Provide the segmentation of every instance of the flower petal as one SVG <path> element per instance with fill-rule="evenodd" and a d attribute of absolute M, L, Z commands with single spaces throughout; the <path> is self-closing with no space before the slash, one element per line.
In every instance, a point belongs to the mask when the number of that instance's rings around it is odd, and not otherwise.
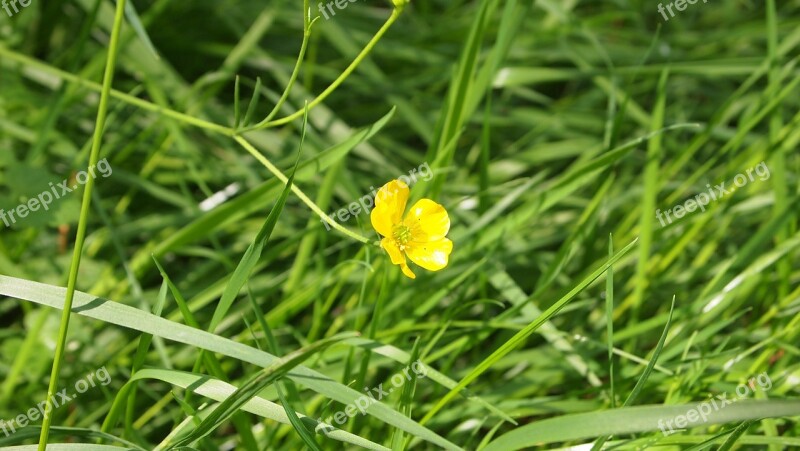
<path fill-rule="evenodd" d="M 407 264 L 404 264 L 400 266 L 403 273 L 403 274 L 412 279 L 415 279 L 416 277 Z"/>
<path fill-rule="evenodd" d="M 452 241 L 446 238 L 439 239 L 441 240 L 430 242 L 409 242 L 405 250 L 408 257 L 416 264 L 425 269 L 432 271 L 437 271 L 446 267 L 449 261 L 449 256 L 453 247 Z"/>
<path fill-rule="evenodd" d="M 386 250 L 391 260 L 392 264 L 399 265 L 406 263 L 406 259 L 396 242 L 392 239 L 387 237 L 382 239 L 380 243 L 382 248 Z"/>
<path fill-rule="evenodd" d="M 440 240 L 446 236 L 449 231 L 450 225 L 449 215 L 443 206 L 429 199 L 422 199 L 417 202 L 413 206 L 406 217 L 404 222 L 411 230 L 416 232 L 411 239 L 416 242 L 431 242 Z"/>
<path fill-rule="evenodd" d="M 406 259 L 396 242 L 390 238 L 383 238 L 381 241 L 381 247 L 386 250 L 392 263 L 400 266 L 403 274 L 412 279 L 415 279 L 415 274 L 411 271 L 406 262 Z"/>
<path fill-rule="evenodd" d="M 376 196 L 375 201 L 375 208 L 371 211 L 370 216 L 371 222 L 376 231 L 383 236 L 392 236 L 392 226 L 401 223 L 403 213 L 405 209 L 409 194 L 409 187 L 403 182 L 399 180 L 393 180 L 381 187 Z"/>

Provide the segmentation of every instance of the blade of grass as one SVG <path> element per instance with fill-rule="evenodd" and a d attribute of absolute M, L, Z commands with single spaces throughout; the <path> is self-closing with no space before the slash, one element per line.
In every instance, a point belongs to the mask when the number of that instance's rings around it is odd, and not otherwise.
<path fill-rule="evenodd" d="M 730 434 L 726 440 L 716 451 L 730 451 L 739 440 L 746 432 L 751 425 L 756 421 L 754 420 L 747 420 L 740 423 Z"/>
<path fill-rule="evenodd" d="M 293 183 L 305 137 L 305 125 L 308 121 L 306 117 L 301 135 L 299 148 L 294 166 L 285 186 L 283 191 L 270 212 L 265 222 L 254 240 L 250 245 L 240 261 L 226 287 L 213 315 L 208 330 L 214 332 L 218 325 L 222 321 L 256 266 L 282 212 L 290 191 L 294 187 Z"/>
<path fill-rule="evenodd" d="M 633 404 L 638 397 L 657 362 L 662 350 L 670 329 L 675 305 L 675 296 L 673 296 L 668 318 L 653 355 L 642 373 L 633 389 L 623 404 L 623 408 Z M 593 451 L 602 449 L 603 445 L 611 436 L 604 436 L 597 439 L 592 449 Z"/>
<path fill-rule="evenodd" d="M 696 408 L 698 404 L 682 404 L 680 405 L 655 405 L 628 407 L 596 412 L 564 415 L 535 422 L 515 429 L 499 437 L 489 444 L 483 451 L 512 451 L 528 447 L 540 446 L 551 443 L 579 440 L 601 435 L 621 435 L 660 430 L 659 421 L 663 423 Z M 686 428 L 700 427 L 763 418 L 775 418 L 800 416 L 800 400 L 782 400 L 760 401 L 742 400 L 734 404 L 712 412 L 704 419 L 695 415 L 694 420 L 688 419 Z"/>
<path fill-rule="evenodd" d="M 616 398 L 614 378 L 614 360 L 613 356 L 614 352 L 613 327 L 614 291 L 613 274 L 614 276 L 613 266 L 610 266 L 606 275 L 606 323 L 608 360 L 609 370 L 610 402 L 611 409 L 616 407 Z M 609 258 L 613 257 L 613 235 L 609 233 L 609 244 L 608 248 Z"/>
<path fill-rule="evenodd" d="M 648 270 L 652 243 L 655 208 L 658 192 L 658 178 L 660 162 L 662 155 L 662 135 L 658 134 L 648 141 L 647 161 L 643 175 L 644 190 L 642 194 L 641 206 L 641 215 L 639 225 L 639 237 L 641 241 L 634 280 L 631 316 L 633 322 L 637 321 L 642 300 L 649 283 Z M 657 87 L 656 100 L 653 110 L 650 127 L 653 132 L 663 129 L 666 100 L 666 88 L 669 72 L 665 69 L 661 74 Z"/>

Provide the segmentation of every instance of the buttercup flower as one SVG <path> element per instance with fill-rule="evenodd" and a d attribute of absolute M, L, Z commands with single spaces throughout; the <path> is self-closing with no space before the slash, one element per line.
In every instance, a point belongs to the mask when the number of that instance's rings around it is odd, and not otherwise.
<path fill-rule="evenodd" d="M 414 279 L 415 275 L 406 263 L 406 256 L 419 266 L 430 271 L 438 271 L 447 266 L 453 243 L 445 237 L 450 227 L 449 217 L 443 206 L 429 199 L 422 199 L 415 203 L 403 220 L 403 215 L 409 195 L 409 186 L 398 179 L 389 182 L 380 189 L 375 199 L 375 207 L 370 214 L 371 223 L 377 232 L 382 235 L 381 246 L 389 255 L 392 263 L 401 267 L 403 273 L 408 277 Z"/>

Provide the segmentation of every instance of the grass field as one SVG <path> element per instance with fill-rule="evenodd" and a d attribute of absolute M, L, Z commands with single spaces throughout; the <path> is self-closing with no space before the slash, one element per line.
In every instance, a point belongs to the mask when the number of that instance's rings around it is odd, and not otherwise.
<path fill-rule="evenodd" d="M 0 4 L 0 413 L 0 448 L 16 450 L 229 450 L 435 449 L 500 451 L 520 449 L 800 449 L 800 153 L 800 0 L 648 1 L 509 0 L 259 1 L 3 0 Z"/>

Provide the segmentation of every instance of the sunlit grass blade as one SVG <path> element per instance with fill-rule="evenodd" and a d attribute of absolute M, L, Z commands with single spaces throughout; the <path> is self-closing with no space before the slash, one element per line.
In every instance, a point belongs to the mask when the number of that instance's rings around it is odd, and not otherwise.
<path fill-rule="evenodd" d="M 189 390 L 197 394 L 221 403 L 237 391 L 236 387 L 228 383 L 203 375 L 199 375 L 175 370 L 145 369 L 132 378 L 131 383 L 148 379 L 159 380 L 183 389 Z M 319 434 L 324 434 L 329 438 L 369 449 L 387 450 L 389 449 L 371 441 L 329 425 L 324 426 L 313 418 L 298 414 L 305 425 Z M 283 407 L 268 400 L 261 396 L 256 396 L 242 406 L 241 410 L 284 424 L 290 424 Z"/>
<path fill-rule="evenodd" d="M 673 421 L 677 417 L 697 408 L 698 404 L 683 404 L 679 405 L 656 405 L 629 407 L 597 412 L 565 415 L 535 422 L 518 428 L 499 437 L 488 445 L 483 451 L 511 451 L 551 443 L 578 440 L 604 435 L 619 435 L 646 432 L 660 432 L 659 421 L 663 425 L 668 421 Z M 693 416 L 694 420 L 688 420 L 686 428 L 701 427 L 764 418 L 775 418 L 800 416 L 800 400 L 786 400 L 754 401 L 744 400 L 709 413 L 704 422 L 701 416 Z"/>
<path fill-rule="evenodd" d="M 78 439 L 90 441 L 95 440 L 125 445 L 124 449 L 115 446 L 103 445 L 113 449 L 118 449 L 148 451 L 147 449 L 117 436 L 92 429 L 71 427 L 52 426 L 50 430 L 50 438 L 63 438 L 73 440 Z M 11 445 L 26 440 L 32 440 L 38 438 L 41 432 L 41 426 L 29 425 L 18 430 L 15 434 L 8 436 L 0 437 L 0 446 L 4 450 L 20 448 Z M 49 443 L 47 450 L 54 449 L 65 444 Z M 36 450 L 36 445 L 28 445 L 26 449 Z"/>

